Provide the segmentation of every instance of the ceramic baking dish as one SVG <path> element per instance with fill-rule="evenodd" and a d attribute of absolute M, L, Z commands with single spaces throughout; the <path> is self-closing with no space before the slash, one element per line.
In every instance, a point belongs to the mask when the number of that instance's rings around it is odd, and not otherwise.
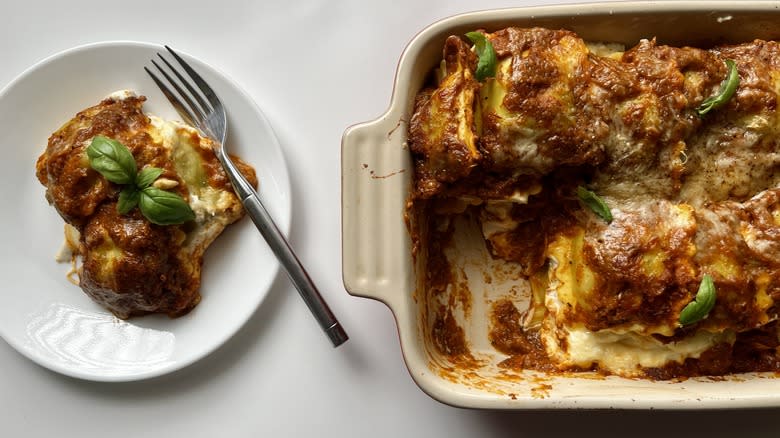
<path fill-rule="evenodd" d="M 343 279 L 349 294 L 380 300 L 391 309 L 396 319 L 404 358 L 410 374 L 422 390 L 440 402 L 463 407 L 501 409 L 564 408 L 635 408 L 688 409 L 780 406 L 780 378 L 772 374 L 747 374 L 715 379 L 702 378 L 679 381 L 654 381 L 597 376 L 588 374 L 563 376 L 547 375 L 536 372 L 509 372 L 496 366 L 505 357 L 491 347 L 487 339 L 487 314 L 485 302 L 493 298 L 495 285 L 471 284 L 470 310 L 458 314 L 458 324 L 463 328 L 472 353 L 479 357 L 483 365 L 469 368 L 459 367 L 432 347 L 426 294 L 418 289 L 415 263 L 424 263 L 419 257 L 413 257 L 405 212 L 412 172 L 410 156 L 406 146 L 407 125 L 415 96 L 427 75 L 440 62 L 443 43 L 447 36 L 481 28 L 491 32 L 507 26 L 564 28 L 574 31 L 587 41 L 615 42 L 633 46 L 639 39 L 656 37 L 659 44 L 702 46 L 723 43 L 780 38 L 780 11 L 776 2 L 736 2 L 681 1 L 677 2 L 630 2 L 584 4 L 483 11 L 455 16 L 435 23 L 421 31 L 409 44 L 400 58 L 391 103 L 386 113 L 375 120 L 349 127 L 342 138 L 342 199 Z"/>

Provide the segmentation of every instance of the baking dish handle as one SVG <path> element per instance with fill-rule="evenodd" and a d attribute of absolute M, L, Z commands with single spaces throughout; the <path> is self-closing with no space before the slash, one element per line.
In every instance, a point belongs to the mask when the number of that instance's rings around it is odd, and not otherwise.
<path fill-rule="evenodd" d="M 413 274 L 410 238 L 407 229 L 404 216 L 411 178 L 411 161 L 406 145 L 406 123 L 399 117 L 393 118 L 388 114 L 376 120 L 353 126 L 346 130 L 342 139 L 342 245 L 343 281 L 349 294 L 380 300 L 394 309 L 412 288 Z"/>

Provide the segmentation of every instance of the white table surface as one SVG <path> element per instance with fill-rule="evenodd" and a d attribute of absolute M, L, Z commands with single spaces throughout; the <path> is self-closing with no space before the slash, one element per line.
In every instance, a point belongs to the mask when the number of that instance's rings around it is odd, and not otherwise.
<path fill-rule="evenodd" d="M 190 1 L 136 0 L 129 2 L 78 0 L 51 2 L 1 0 L 0 5 L 0 88 L 41 58 L 74 46 L 104 40 L 135 40 L 166 43 L 218 67 L 239 83 L 260 105 L 274 127 L 285 152 L 292 181 L 293 213 L 291 241 L 352 338 L 346 345 L 333 349 L 286 278 L 280 274 L 267 298 L 247 325 L 223 347 L 199 362 L 173 374 L 142 382 L 113 384 L 82 381 L 58 375 L 32 363 L 2 341 L 0 347 L 0 437 L 34 436 L 95 437 L 127 436 L 207 437 L 218 436 L 427 437 L 530 436 L 686 436 L 778 436 L 777 410 L 694 412 L 490 412 L 456 409 L 434 401 L 417 388 L 404 367 L 392 314 L 380 303 L 348 296 L 341 281 L 340 226 L 340 139 L 346 126 L 378 117 L 388 106 L 398 56 L 415 33 L 434 21 L 456 13 L 485 8 L 554 3 L 550 1 L 453 0 L 355 1 Z"/>

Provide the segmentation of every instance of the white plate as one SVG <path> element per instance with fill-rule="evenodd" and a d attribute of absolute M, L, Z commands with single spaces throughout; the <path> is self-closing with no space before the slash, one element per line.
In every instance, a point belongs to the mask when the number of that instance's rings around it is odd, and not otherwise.
<path fill-rule="evenodd" d="M 248 217 L 228 229 L 206 252 L 202 277 L 202 301 L 191 313 L 177 319 L 157 315 L 121 321 L 91 301 L 81 290 L 64 277 L 70 266 L 55 262 L 54 256 L 63 242 L 63 221 L 44 198 L 44 188 L 35 177 L 35 161 L 46 146 L 49 135 L 79 111 L 93 105 L 115 90 L 130 89 L 148 97 L 144 110 L 165 118 L 180 119 L 143 69 L 162 47 L 140 42 L 105 42 L 74 48 L 45 59 L 26 71 L 0 92 L 0 198 L 4 204 L 0 240 L 0 277 L 3 283 L 0 310 L 0 336 L 21 353 L 45 367 L 70 376 L 97 381 L 129 381 L 158 376 L 181 368 L 207 355 L 231 337 L 246 322 L 264 298 L 277 273 L 279 265 Z M 202 62 L 185 56 L 210 84 L 224 102 L 229 116 L 228 149 L 256 167 L 262 199 L 285 235 L 289 229 L 291 210 L 289 179 L 284 158 L 274 133 L 258 107 L 235 83 Z"/>

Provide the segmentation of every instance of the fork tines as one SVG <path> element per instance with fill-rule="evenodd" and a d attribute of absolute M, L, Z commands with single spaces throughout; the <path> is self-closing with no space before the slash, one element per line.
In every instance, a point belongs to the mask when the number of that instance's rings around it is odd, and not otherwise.
<path fill-rule="evenodd" d="M 211 137 L 215 136 L 206 122 L 215 111 L 223 111 L 222 105 L 214 92 L 202 77 L 185 61 L 174 51 L 166 45 L 166 49 L 189 76 L 190 80 L 186 78 L 164 57 L 159 52 L 157 55 L 177 79 L 175 79 L 152 58 L 151 62 L 165 79 L 164 81 L 147 67 L 144 69 L 186 122 L 194 126 L 204 133 L 209 133 Z M 191 81 L 195 83 L 194 87 Z"/>

